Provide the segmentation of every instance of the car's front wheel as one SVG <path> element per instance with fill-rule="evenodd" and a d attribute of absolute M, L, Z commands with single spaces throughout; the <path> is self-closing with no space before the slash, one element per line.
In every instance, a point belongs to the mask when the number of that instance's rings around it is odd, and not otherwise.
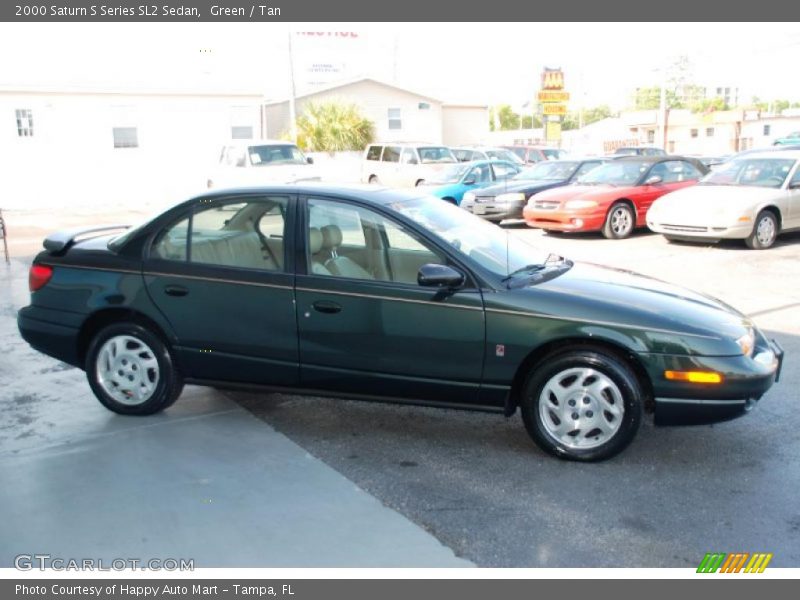
<path fill-rule="evenodd" d="M 183 383 L 168 349 L 158 336 L 140 325 L 133 323 L 116 323 L 108 326 L 99 331 L 91 341 L 86 358 L 86 373 L 91 389 L 102 404 L 114 412 L 127 415 L 149 415 L 165 409 L 175 402 L 182 391 Z"/>
<path fill-rule="evenodd" d="M 774 213 L 768 210 L 764 210 L 759 213 L 754 224 L 752 232 L 745 240 L 746 245 L 751 249 L 767 249 L 773 245 L 777 237 L 779 229 L 778 221 Z"/>
<path fill-rule="evenodd" d="M 616 202 L 608 212 L 602 230 L 604 237 L 611 239 L 620 239 L 627 238 L 633 232 L 635 225 L 635 215 L 631 206 L 625 202 Z"/>
<path fill-rule="evenodd" d="M 524 385 L 520 402 L 523 421 L 530 436 L 541 449 L 561 458 L 580 461 L 595 461 L 607 459 L 622 451 L 635 437 L 642 419 L 644 391 L 636 376 L 628 365 L 615 355 L 602 349 L 586 348 L 563 351 L 551 355 L 538 364 L 529 375 Z"/>

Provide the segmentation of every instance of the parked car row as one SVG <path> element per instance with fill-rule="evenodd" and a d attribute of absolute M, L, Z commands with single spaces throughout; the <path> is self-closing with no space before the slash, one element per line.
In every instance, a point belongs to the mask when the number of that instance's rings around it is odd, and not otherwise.
<path fill-rule="evenodd" d="M 516 165 L 521 168 L 530 163 L 561 158 L 566 154 L 563 150 L 549 148 L 545 149 L 523 146 L 495 147 L 476 146 L 451 148 L 440 145 L 410 142 L 406 143 L 371 144 L 365 149 L 360 180 L 364 183 L 382 184 L 394 187 L 410 187 L 427 183 L 448 164 L 481 161 L 499 160 Z"/>

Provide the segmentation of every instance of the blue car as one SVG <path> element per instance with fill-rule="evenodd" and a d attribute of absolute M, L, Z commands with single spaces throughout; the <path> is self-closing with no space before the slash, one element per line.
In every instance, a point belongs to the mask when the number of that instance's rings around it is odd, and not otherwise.
<path fill-rule="evenodd" d="M 424 184 L 427 192 L 453 204 L 460 205 L 465 192 L 489 186 L 507 180 L 520 172 L 521 168 L 517 165 L 507 161 L 497 160 L 479 160 L 470 162 L 454 164 L 440 171 L 434 176 L 427 179 Z"/>

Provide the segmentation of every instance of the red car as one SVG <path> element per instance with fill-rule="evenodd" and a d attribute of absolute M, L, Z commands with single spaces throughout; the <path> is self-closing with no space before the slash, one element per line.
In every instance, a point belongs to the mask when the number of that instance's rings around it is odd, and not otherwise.
<path fill-rule="evenodd" d="M 664 194 L 695 184 L 709 170 L 697 159 L 678 156 L 630 156 L 611 161 L 587 173 L 576 184 L 542 192 L 531 197 L 523 212 L 523 217 L 529 226 L 551 231 L 601 231 L 606 238 L 616 239 L 628 237 L 636 227 L 645 227 L 647 211 L 654 201 Z"/>

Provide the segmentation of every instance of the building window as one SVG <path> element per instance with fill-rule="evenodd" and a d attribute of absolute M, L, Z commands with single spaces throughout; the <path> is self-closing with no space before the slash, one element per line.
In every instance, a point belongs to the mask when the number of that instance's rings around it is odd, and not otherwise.
<path fill-rule="evenodd" d="M 419 110 L 429 110 L 430 108 L 430 104 L 426 102 L 420 102 L 418 105 Z"/>
<path fill-rule="evenodd" d="M 231 139 L 253 139 L 253 126 L 231 126 Z"/>
<path fill-rule="evenodd" d="M 114 144 L 114 148 L 138 148 L 138 135 L 136 127 L 115 127 L 112 129 Z"/>
<path fill-rule="evenodd" d="M 714 128 L 712 127 L 708 127 L 710 128 L 706 128 L 706 137 L 713 137 L 715 132 Z"/>
<path fill-rule="evenodd" d="M 651 144 L 655 142 L 655 130 L 648 130 L 647 133 L 647 143 Z"/>
<path fill-rule="evenodd" d="M 391 130 L 397 130 L 402 129 L 401 108 L 388 108 L 388 128 Z"/>
<path fill-rule="evenodd" d="M 16 120 L 18 135 L 20 137 L 33 137 L 33 127 L 32 110 L 28 109 L 18 109 L 15 111 L 16 115 Z"/>
<path fill-rule="evenodd" d="M 697 138 L 698 136 L 698 129 L 694 128 L 692 129 L 690 129 L 690 137 L 693 138 Z"/>
<path fill-rule="evenodd" d="M 771 125 L 767 124 L 766 123 L 763 127 L 763 135 L 765 136 L 769 136 L 771 133 Z"/>

